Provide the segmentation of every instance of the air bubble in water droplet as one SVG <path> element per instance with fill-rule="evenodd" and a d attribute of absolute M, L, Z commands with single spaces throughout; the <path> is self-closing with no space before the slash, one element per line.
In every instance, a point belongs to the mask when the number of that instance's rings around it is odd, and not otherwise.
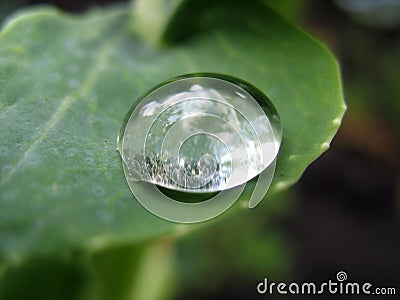
<path fill-rule="evenodd" d="M 226 190 L 243 184 L 260 174 L 275 161 L 281 142 L 281 132 L 280 121 L 276 110 L 268 98 L 259 90 L 245 81 L 226 75 L 203 73 L 178 77 L 158 86 L 149 92 L 134 105 L 126 117 L 118 137 L 118 149 L 121 155 L 128 183 L 144 181 L 172 190 L 195 193 L 206 193 Z"/>

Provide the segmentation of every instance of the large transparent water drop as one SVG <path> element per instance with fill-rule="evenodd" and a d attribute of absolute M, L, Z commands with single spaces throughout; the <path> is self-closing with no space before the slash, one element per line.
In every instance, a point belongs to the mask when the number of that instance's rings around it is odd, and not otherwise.
<path fill-rule="evenodd" d="M 204 193 L 221 191 L 244 184 L 261 173 L 275 161 L 281 142 L 281 131 L 280 120 L 276 110 L 269 99 L 261 92 L 249 83 L 233 77 L 219 74 L 201 73 L 178 77 L 156 87 L 141 98 L 131 109 L 126 117 L 118 138 L 118 149 L 121 154 L 128 183 L 143 181 L 174 190 L 195 193 Z"/>

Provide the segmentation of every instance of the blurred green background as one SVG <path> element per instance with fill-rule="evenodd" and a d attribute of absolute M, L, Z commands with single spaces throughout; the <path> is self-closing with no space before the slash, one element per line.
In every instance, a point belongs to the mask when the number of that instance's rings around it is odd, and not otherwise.
<path fill-rule="evenodd" d="M 85 299 L 96 298 L 104 280 L 112 290 L 101 292 L 109 295 L 110 299 L 118 299 L 133 295 L 142 295 L 137 290 L 141 285 L 166 299 L 247 299 L 258 298 L 255 286 L 266 277 L 271 281 L 322 282 L 335 278 L 337 271 L 345 270 L 352 282 L 370 281 L 376 286 L 395 287 L 400 294 L 400 175 L 399 170 L 400 88 L 400 5 L 398 1 L 372 1 L 380 5 L 368 6 L 371 1 L 275 1 L 269 3 L 291 22 L 299 25 L 329 46 L 340 62 L 348 111 L 330 150 L 309 167 L 297 185 L 252 212 L 251 217 L 245 213 L 233 214 L 205 230 L 195 231 L 178 239 L 167 237 L 154 245 L 154 249 L 145 250 L 132 246 L 115 247 L 94 255 L 94 265 L 103 270 L 104 278 L 94 278 L 85 258 L 80 255 L 65 254 L 61 257 L 35 259 L 20 266 L 5 268 L 0 263 L 0 272 L 3 276 L 0 291 L 0 299 L 75 299 L 78 294 Z M 111 1 L 0 1 L 0 16 L 4 17 L 18 8 L 39 3 L 51 3 L 66 11 L 77 12 L 105 4 Z M 152 270 L 160 276 L 165 276 L 169 279 L 159 286 L 154 274 L 144 274 L 141 269 Z M 165 265 L 154 258 L 172 253 L 172 260 Z M 129 280 L 129 272 L 138 272 L 134 283 Z M 267 299 L 286 299 L 280 295 L 271 295 Z M 131 294 L 129 286 L 137 287 Z"/>

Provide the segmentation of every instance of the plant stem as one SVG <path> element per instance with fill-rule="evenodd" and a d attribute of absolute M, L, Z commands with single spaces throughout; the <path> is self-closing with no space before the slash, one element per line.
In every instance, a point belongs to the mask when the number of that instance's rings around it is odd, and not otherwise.
<path fill-rule="evenodd" d="M 172 291 L 173 280 L 172 280 L 173 263 L 174 237 L 170 236 L 156 241 L 141 245 L 133 245 L 110 248 L 98 253 L 95 253 L 92 260 L 97 279 L 101 288 L 104 299 L 121 300 L 161 300 L 169 299 Z"/>
<path fill-rule="evenodd" d="M 173 283 L 172 277 L 173 265 L 173 240 L 170 238 L 164 238 L 148 246 L 145 251 L 137 269 L 135 279 L 129 291 L 127 299 L 132 300 L 138 299 L 149 300 L 169 299 L 172 291 L 172 285 Z"/>

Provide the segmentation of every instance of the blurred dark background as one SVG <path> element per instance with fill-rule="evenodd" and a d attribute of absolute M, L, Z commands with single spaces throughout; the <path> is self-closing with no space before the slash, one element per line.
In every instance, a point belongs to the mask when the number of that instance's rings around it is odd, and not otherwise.
<path fill-rule="evenodd" d="M 176 274 L 177 295 L 178 299 L 217 299 L 221 298 L 240 299 L 258 298 L 255 287 L 265 277 L 272 281 L 321 282 L 336 278 L 337 271 L 345 271 L 352 282 L 371 282 L 376 286 L 397 288 L 397 296 L 386 296 L 390 299 L 400 299 L 400 177 L 399 169 L 400 87 L 400 1 L 313 1 L 267 1 L 290 21 L 298 24 L 327 45 L 337 57 L 341 65 L 345 97 L 348 107 L 342 126 L 334 140 L 331 149 L 309 167 L 298 184 L 286 194 L 257 209 L 257 214 L 233 216 L 206 230 L 196 232 L 178 241 L 176 259 Z M 1 2 L 2 16 L 18 7 L 40 3 L 51 3 L 67 11 L 80 12 L 92 7 L 107 4 L 108 0 L 94 1 L 32 1 Z M 380 3 L 375 10 L 368 6 L 370 2 Z M 276 299 L 285 298 L 277 294 Z"/>

